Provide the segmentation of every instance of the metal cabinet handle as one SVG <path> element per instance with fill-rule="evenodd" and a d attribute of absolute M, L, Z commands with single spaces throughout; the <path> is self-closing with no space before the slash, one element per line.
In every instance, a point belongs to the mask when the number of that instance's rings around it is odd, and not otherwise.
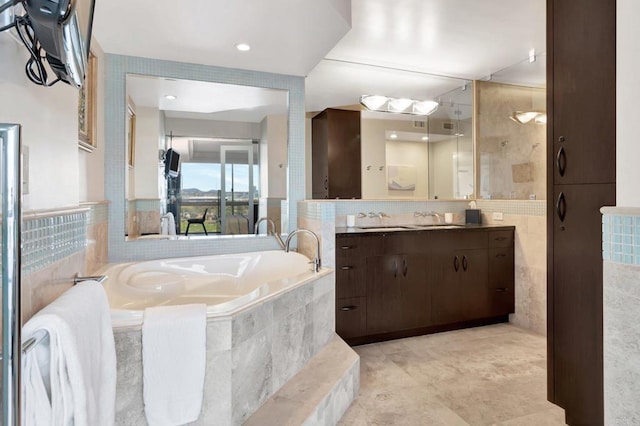
<path fill-rule="evenodd" d="M 408 267 L 407 263 L 406 258 L 403 258 L 403 276 L 406 277 L 407 275 Z"/>
<path fill-rule="evenodd" d="M 394 258 L 394 278 L 398 277 L 397 276 L 398 270 L 397 262 Z"/>
<path fill-rule="evenodd" d="M 327 190 L 328 190 L 328 178 L 325 178 L 324 183 L 324 189 Z"/>
<path fill-rule="evenodd" d="M 495 256 L 497 258 L 503 258 L 507 256 L 505 253 L 500 253 Z"/>
<path fill-rule="evenodd" d="M 353 266 L 347 265 L 349 266 L 341 266 L 340 269 L 343 270 L 349 270 L 353 269 Z"/>
<path fill-rule="evenodd" d="M 355 247 L 344 245 L 346 246 L 343 246 L 339 247 L 343 250 L 346 250 L 354 248 Z"/>
<path fill-rule="evenodd" d="M 465 271 L 467 271 L 468 267 L 468 261 L 466 255 L 464 255 L 463 258 L 462 263 L 464 272 Z"/>
<path fill-rule="evenodd" d="M 564 147 L 560 147 L 557 154 L 556 159 L 556 163 L 558 170 L 559 173 L 561 177 L 564 176 L 566 167 L 566 156 L 565 152 Z"/>
<path fill-rule="evenodd" d="M 507 288 L 495 288 L 495 292 L 507 292 L 510 290 Z"/>
<path fill-rule="evenodd" d="M 454 259 L 454 268 L 455 272 L 458 272 L 459 268 L 459 260 L 458 256 L 455 256 Z"/>
<path fill-rule="evenodd" d="M 357 306 L 353 305 L 349 305 L 349 306 L 340 307 L 340 310 L 343 311 L 349 311 L 357 309 Z"/>
<path fill-rule="evenodd" d="M 504 241 L 508 238 L 506 237 L 497 237 L 493 240 L 498 241 Z"/>
<path fill-rule="evenodd" d="M 563 192 L 560 192 L 556 204 L 556 212 L 561 222 L 564 222 L 565 217 L 566 213 L 566 202 L 565 197 Z"/>

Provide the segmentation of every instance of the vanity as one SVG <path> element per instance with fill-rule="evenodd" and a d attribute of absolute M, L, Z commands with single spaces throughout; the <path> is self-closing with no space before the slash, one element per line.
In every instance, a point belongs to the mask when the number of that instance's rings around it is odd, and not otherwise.
<path fill-rule="evenodd" d="M 450 225 L 446 226 L 410 226 L 385 229 L 336 228 L 336 332 L 351 345 L 355 345 L 500 322 L 508 321 L 508 314 L 514 312 L 514 226 Z"/>

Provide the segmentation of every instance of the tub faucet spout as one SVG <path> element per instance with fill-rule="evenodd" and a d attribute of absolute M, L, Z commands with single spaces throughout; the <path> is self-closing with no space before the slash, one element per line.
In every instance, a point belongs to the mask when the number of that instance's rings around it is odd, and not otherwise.
<path fill-rule="evenodd" d="M 280 236 L 277 232 L 275 222 L 271 218 L 267 217 L 262 217 L 257 220 L 255 224 L 255 235 L 259 235 L 259 226 L 261 222 L 266 221 L 267 223 L 267 235 L 271 235 L 275 237 L 281 249 L 285 250 L 285 244 Z M 271 229 L 268 229 L 270 225 Z"/>
<path fill-rule="evenodd" d="M 307 229 L 303 228 L 298 228 L 290 233 L 287 237 L 285 243 L 285 252 L 290 252 L 290 243 L 293 237 L 294 236 L 299 233 L 307 233 L 311 235 L 315 239 L 316 245 L 316 257 L 309 263 L 313 264 L 313 270 L 318 273 L 321 267 L 320 248 L 320 244 L 319 239 L 315 233 Z"/>

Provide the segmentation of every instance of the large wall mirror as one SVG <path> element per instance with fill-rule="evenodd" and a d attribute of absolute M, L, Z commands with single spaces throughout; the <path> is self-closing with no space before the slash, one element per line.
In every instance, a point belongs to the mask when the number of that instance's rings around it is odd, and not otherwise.
<path fill-rule="evenodd" d="M 128 108 L 136 118 L 133 138 L 126 138 L 127 154 L 136 160 L 128 160 L 129 168 L 125 177 L 126 219 L 125 233 L 127 240 L 146 239 L 174 239 L 252 234 L 257 219 L 267 216 L 273 219 L 277 229 L 281 229 L 281 203 L 286 200 L 287 178 L 287 121 L 288 91 L 258 87 L 128 74 L 126 80 Z"/>
<path fill-rule="evenodd" d="M 306 104 L 307 111 L 319 112 L 327 108 L 354 110 L 360 111 L 361 177 L 361 199 L 379 200 L 394 199 L 422 200 L 429 199 L 465 199 L 474 197 L 474 143 L 473 104 L 474 88 L 473 83 L 467 80 L 368 65 L 328 60 L 324 60 L 315 68 L 307 79 Z M 382 95 L 390 97 L 420 100 L 436 100 L 439 104 L 438 110 L 428 116 L 410 115 L 366 110 L 359 102 L 361 95 Z"/>
<path fill-rule="evenodd" d="M 296 227 L 297 219 L 297 202 L 304 199 L 304 78 L 298 77 L 106 54 L 105 97 L 105 115 L 106 160 L 105 193 L 110 202 L 109 223 L 109 261 L 140 260 L 162 257 L 225 253 L 276 248 L 278 243 L 271 237 L 253 235 L 253 225 L 258 217 L 270 215 L 276 222 L 281 233 Z M 176 237 L 165 237 L 168 216 L 170 212 L 175 224 Z M 169 155 L 180 157 L 178 169 L 171 171 Z"/>

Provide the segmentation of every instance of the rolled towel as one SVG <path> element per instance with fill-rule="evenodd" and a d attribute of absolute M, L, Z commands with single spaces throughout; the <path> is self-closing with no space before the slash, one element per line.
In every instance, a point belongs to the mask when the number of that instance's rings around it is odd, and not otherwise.
<path fill-rule="evenodd" d="M 143 361 L 143 394 L 146 418 L 150 426 L 180 425 L 198 420 L 202 404 L 204 386 L 206 355 L 206 305 L 201 304 L 165 306 L 146 308 L 142 329 Z"/>
<path fill-rule="evenodd" d="M 87 281 L 74 286 L 31 318 L 23 327 L 23 337 L 25 341 L 43 329 L 49 334 L 49 338 L 33 348 L 25 357 L 25 384 L 22 388 L 26 403 L 24 409 L 25 424 L 39 425 L 43 424 L 85 426 L 113 426 L 115 417 L 116 364 L 115 347 L 108 302 L 102 285 L 94 281 Z M 40 423 L 46 418 L 51 421 L 47 423 Z"/>

